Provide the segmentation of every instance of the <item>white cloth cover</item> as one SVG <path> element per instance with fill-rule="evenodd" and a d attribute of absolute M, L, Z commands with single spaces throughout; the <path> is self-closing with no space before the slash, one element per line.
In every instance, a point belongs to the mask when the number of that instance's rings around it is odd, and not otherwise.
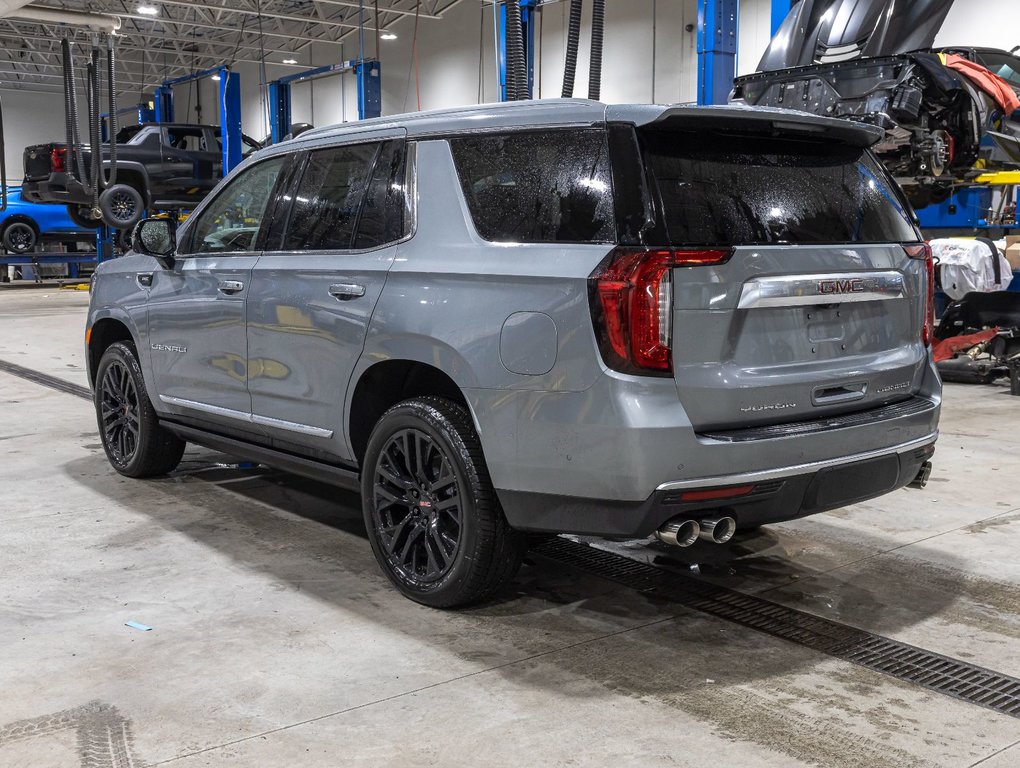
<path fill-rule="evenodd" d="M 930 241 L 933 255 L 940 270 L 942 289 L 951 300 L 958 300 L 969 292 L 992 292 L 1006 289 L 1013 277 L 1012 268 L 1000 251 L 997 257 L 1000 265 L 1000 282 L 996 283 L 991 254 L 986 244 L 973 239 L 955 238 L 943 238 Z"/>

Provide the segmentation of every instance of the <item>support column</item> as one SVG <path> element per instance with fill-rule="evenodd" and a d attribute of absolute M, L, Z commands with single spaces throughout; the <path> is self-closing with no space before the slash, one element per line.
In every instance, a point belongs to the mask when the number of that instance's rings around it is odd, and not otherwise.
<path fill-rule="evenodd" d="M 537 12 L 537 0 L 518 0 L 521 8 L 522 29 L 524 45 L 525 63 L 528 99 L 534 96 L 535 31 Z M 499 67 L 499 84 L 498 93 L 500 102 L 506 101 L 506 17 L 505 2 L 500 2 L 499 14 L 498 47 L 496 54 Z"/>
<path fill-rule="evenodd" d="M 381 117 L 381 66 L 378 60 L 366 60 L 357 62 L 355 69 L 357 84 L 357 92 L 358 114 L 359 120 Z"/>
<path fill-rule="evenodd" d="M 698 104 L 725 104 L 732 88 L 736 70 L 736 60 L 738 5 L 737 0 L 700 0 L 698 26 Z"/>
<path fill-rule="evenodd" d="M 790 10 L 797 0 L 771 0 L 771 37 L 774 37 L 782 23 L 789 14 Z"/>
<path fill-rule="evenodd" d="M 242 156 L 241 125 L 241 102 L 239 76 L 225 67 L 220 70 L 219 86 L 222 148 L 223 175 L 225 176 L 241 162 Z"/>

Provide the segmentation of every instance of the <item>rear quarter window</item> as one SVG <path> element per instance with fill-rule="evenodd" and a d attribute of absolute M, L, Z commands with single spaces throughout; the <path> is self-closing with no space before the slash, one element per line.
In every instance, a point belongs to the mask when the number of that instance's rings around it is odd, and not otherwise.
<path fill-rule="evenodd" d="M 598 129 L 558 129 L 451 138 L 450 144 L 460 183 L 477 231 L 486 240 L 502 242 L 542 243 L 549 242 L 614 242 L 615 234 L 612 192 L 605 130 Z"/>
<path fill-rule="evenodd" d="M 910 242 L 919 239 L 906 204 L 893 180 L 867 150 L 831 142 L 798 140 L 763 136 L 705 135 L 700 133 L 676 131 L 645 131 L 641 136 L 643 152 L 659 214 L 659 236 L 667 239 L 669 245 L 707 245 Z"/>

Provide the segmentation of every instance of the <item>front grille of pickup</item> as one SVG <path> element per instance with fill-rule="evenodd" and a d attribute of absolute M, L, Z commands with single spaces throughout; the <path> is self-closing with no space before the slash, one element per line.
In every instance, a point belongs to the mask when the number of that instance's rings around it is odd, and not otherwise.
<path fill-rule="evenodd" d="M 743 429 L 699 433 L 698 437 L 727 442 L 740 442 L 798 436 L 858 426 L 871 422 L 904 417 L 922 413 L 933 409 L 937 406 L 929 399 L 922 397 L 914 397 L 908 400 L 868 410 L 853 413 L 782 424 L 752 427 Z"/>

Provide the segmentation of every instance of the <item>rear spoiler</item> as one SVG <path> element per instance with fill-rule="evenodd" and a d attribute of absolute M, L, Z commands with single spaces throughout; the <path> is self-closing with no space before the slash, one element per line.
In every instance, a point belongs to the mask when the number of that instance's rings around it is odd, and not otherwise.
<path fill-rule="evenodd" d="M 868 148 L 884 137 L 884 130 L 876 126 L 844 119 L 821 117 L 806 112 L 766 107 L 731 106 L 680 106 L 667 108 L 654 119 L 639 126 L 646 129 L 714 131 L 714 132 L 775 137 L 783 136 L 832 141 L 856 147 Z"/>

